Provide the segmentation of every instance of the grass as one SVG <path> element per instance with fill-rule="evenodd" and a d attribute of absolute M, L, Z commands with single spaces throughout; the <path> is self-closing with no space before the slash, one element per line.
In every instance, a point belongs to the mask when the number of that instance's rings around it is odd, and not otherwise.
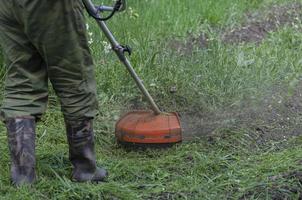
<path fill-rule="evenodd" d="M 132 81 L 113 53 L 107 53 L 103 46 L 105 40 L 92 20 L 89 20 L 92 43 L 91 47 L 96 65 L 96 74 L 98 82 L 98 97 L 101 109 L 95 125 L 98 162 L 104 165 L 110 172 L 110 179 L 108 183 L 97 185 L 72 183 L 69 179 L 71 167 L 68 161 L 67 148 L 62 117 L 55 96 L 51 94 L 49 108 L 37 130 L 37 153 L 39 180 L 35 187 L 15 189 L 9 185 L 9 159 L 4 126 L 0 126 L 0 186 L 0 199 L 277 199 L 298 199 L 301 194 L 302 186 L 297 177 L 281 175 L 302 170 L 301 162 L 302 152 L 302 136 L 280 141 L 269 141 L 259 146 L 255 145 L 255 141 L 246 135 L 248 130 L 226 128 L 215 131 L 215 137 L 211 139 L 204 137 L 175 146 L 169 149 L 153 149 L 130 151 L 120 147 L 115 142 L 113 132 L 114 123 L 118 118 L 125 105 L 135 102 L 143 104 L 143 99 Z M 207 110 L 214 112 L 223 108 L 241 104 L 246 98 L 257 99 L 263 97 L 265 93 L 280 84 L 289 90 L 296 87 L 302 73 L 301 61 L 302 43 L 301 23 L 296 24 L 297 27 L 284 27 L 273 33 L 269 34 L 261 44 L 250 43 L 233 45 L 222 42 L 220 36 L 224 28 L 238 26 L 244 19 L 244 13 L 264 9 L 272 4 L 285 4 L 293 0 L 212 0 L 204 1 L 194 0 L 186 1 L 176 0 L 172 1 L 156 0 L 133 0 L 128 3 L 131 8 L 126 12 L 114 17 L 109 25 L 120 41 L 133 47 L 134 51 L 131 61 L 162 108 L 168 110 L 201 112 Z M 170 45 L 176 40 L 184 42 L 191 36 L 197 37 L 201 31 L 209 35 L 209 43 L 207 48 L 200 49 L 196 46 L 189 52 L 176 52 Z M 170 93 L 171 87 L 176 87 L 177 93 Z M 3 67 L 0 74 L 4 74 Z"/>

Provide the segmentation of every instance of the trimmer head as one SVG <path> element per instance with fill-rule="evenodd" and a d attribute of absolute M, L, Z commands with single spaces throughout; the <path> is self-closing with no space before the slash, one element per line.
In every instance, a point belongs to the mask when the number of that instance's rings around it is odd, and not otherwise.
<path fill-rule="evenodd" d="M 182 141 L 181 127 L 179 119 L 177 113 L 164 113 L 157 115 L 150 111 L 133 111 L 135 112 L 130 112 L 125 115 L 117 122 L 116 127 L 115 133 L 118 141 L 122 143 L 143 144 L 166 144 L 177 143 Z"/>

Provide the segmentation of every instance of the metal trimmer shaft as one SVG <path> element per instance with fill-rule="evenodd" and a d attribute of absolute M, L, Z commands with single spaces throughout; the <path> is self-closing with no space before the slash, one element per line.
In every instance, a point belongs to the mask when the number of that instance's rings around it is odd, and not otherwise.
<path fill-rule="evenodd" d="M 126 52 L 130 50 L 128 49 L 123 46 L 119 44 L 109 29 L 104 21 L 96 19 L 96 21 L 103 32 L 109 41 L 113 49 L 122 63 L 123 63 L 130 74 L 135 81 L 140 90 L 147 99 L 151 106 L 155 114 L 160 114 L 161 112 L 154 100 L 148 91 L 145 87 L 142 81 L 138 76 L 131 64 L 125 55 L 125 51 Z M 82 0 L 85 5 L 85 6 L 89 13 L 93 13 L 94 15 L 99 17 L 98 10 L 93 3 L 89 0 Z"/>

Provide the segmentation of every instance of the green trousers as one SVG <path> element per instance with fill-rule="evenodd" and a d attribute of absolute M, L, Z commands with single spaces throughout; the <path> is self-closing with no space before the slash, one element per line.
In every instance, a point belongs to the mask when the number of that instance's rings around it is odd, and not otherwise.
<path fill-rule="evenodd" d="M 4 99 L 2 103 L 0 115 L 2 121 L 9 118 L 31 115 L 40 118 L 47 106 L 48 92 L 48 81 L 49 79 L 56 93 L 60 100 L 62 112 L 67 120 L 80 120 L 86 118 L 93 118 L 97 112 L 96 85 L 93 62 L 87 41 L 85 18 L 84 17 L 84 7 L 81 0 L 0 0 L 0 43 L 2 47 L 6 62 L 7 71 L 5 83 Z"/>

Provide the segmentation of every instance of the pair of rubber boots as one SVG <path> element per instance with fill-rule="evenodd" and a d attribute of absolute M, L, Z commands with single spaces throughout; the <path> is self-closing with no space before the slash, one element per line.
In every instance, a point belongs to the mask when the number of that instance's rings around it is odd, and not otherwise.
<path fill-rule="evenodd" d="M 8 140 L 11 159 L 11 176 L 12 182 L 15 186 L 30 185 L 35 182 L 36 178 L 35 165 L 36 165 L 35 150 L 35 117 L 20 117 L 6 120 L 6 124 L 8 135 Z M 79 182 L 100 182 L 105 181 L 108 173 L 104 169 L 97 167 L 94 148 L 94 136 L 92 122 L 91 118 L 78 122 L 69 122 L 65 120 L 67 135 L 69 146 L 69 158 L 73 166 L 72 181 Z"/>

